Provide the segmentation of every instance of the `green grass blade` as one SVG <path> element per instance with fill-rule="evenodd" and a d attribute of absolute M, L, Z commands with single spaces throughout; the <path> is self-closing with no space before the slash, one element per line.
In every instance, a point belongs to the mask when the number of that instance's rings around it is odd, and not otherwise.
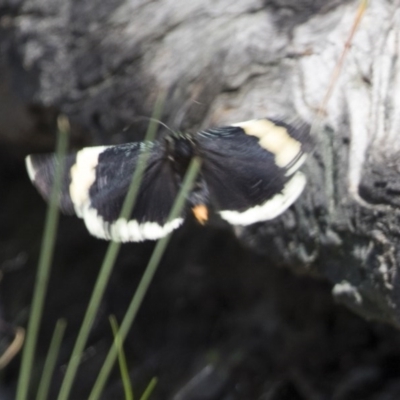
<path fill-rule="evenodd" d="M 51 381 L 56 363 L 58 357 L 61 344 L 64 334 L 66 326 L 66 321 L 63 319 L 59 319 L 57 323 L 54 332 L 49 348 L 49 349 L 43 369 L 41 378 L 36 398 L 36 400 L 47 400 L 51 382 Z"/>
<path fill-rule="evenodd" d="M 120 247 L 119 243 L 112 242 L 108 247 L 107 252 L 100 271 L 86 312 L 73 349 L 63 382 L 60 389 L 58 400 L 64 400 L 68 399 L 76 374 L 81 358 L 84 349 L 94 320 L 108 281 Z"/>
<path fill-rule="evenodd" d="M 117 351 L 122 383 L 124 388 L 125 398 L 127 400 L 134 400 L 133 390 L 132 387 L 129 375 L 129 372 L 124 351 L 123 349 L 123 345 L 120 339 L 118 332 L 118 325 L 115 316 L 110 316 L 110 322 L 112 329 L 114 337 L 114 344 Z"/>
<path fill-rule="evenodd" d="M 18 383 L 17 389 L 16 400 L 25 400 L 28 394 L 30 385 L 30 377 L 34 359 L 38 334 L 43 311 L 43 307 L 49 279 L 56 235 L 57 231 L 59 217 L 58 204 L 58 198 L 61 187 L 61 178 L 64 168 L 64 163 L 57 163 L 52 191 L 46 217 L 44 234 L 42 242 L 31 309 L 28 326 L 26 340 L 23 351 Z M 67 150 L 69 127 L 68 120 L 64 117 L 60 116 L 58 119 L 58 129 L 56 153 L 59 160 L 64 158 Z"/>
<path fill-rule="evenodd" d="M 171 233 L 158 241 L 141 280 L 131 302 L 123 320 L 119 332 L 120 339 L 123 343 L 136 316 L 138 310 L 141 304 L 157 268 L 163 254 L 170 240 Z M 197 176 L 201 164 L 199 159 L 195 156 L 192 160 L 180 191 L 174 203 L 168 219 L 171 220 L 179 217 L 188 194 Z M 96 400 L 100 397 L 116 359 L 117 353 L 114 346 L 111 347 L 90 395 L 88 400 Z"/>
<path fill-rule="evenodd" d="M 140 398 L 140 400 L 148 400 L 156 385 L 158 381 L 157 378 L 153 377 L 146 389 Z"/>
<path fill-rule="evenodd" d="M 121 243 L 111 242 L 109 245 L 93 290 L 90 301 L 74 346 L 66 372 L 64 379 L 59 392 L 58 400 L 67 400 L 69 396 L 79 365 L 81 358 L 84 349 L 94 320 L 115 262 L 121 245 Z M 121 212 L 127 216 L 133 207 L 136 196 L 138 192 L 138 188 L 143 175 L 144 169 L 149 156 L 149 150 L 147 148 L 139 155 L 138 165 L 133 175 L 130 187 Z M 151 120 L 146 134 L 145 141 L 150 141 L 154 140 L 157 129 L 157 122 Z M 162 98 L 156 104 L 153 115 L 156 120 L 160 116 L 162 108 Z M 125 205 L 129 202 L 131 204 Z"/>

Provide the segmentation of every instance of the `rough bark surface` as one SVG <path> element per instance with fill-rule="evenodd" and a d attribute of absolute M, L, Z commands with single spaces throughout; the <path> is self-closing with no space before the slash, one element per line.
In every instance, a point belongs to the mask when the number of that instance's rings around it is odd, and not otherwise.
<path fill-rule="evenodd" d="M 127 350 L 140 364 L 132 379 L 140 385 L 155 374 L 162 376 L 157 398 L 192 399 L 264 398 L 273 399 L 316 399 L 328 393 L 334 399 L 387 399 L 400 393 L 385 366 L 390 352 L 397 361 L 399 335 L 394 329 L 364 322 L 332 304 L 331 296 L 366 318 L 400 326 L 400 285 L 398 271 L 400 240 L 399 216 L 400 196 L 400 1 L 371 1 L 355 35 L 323 117 L 317 117 L 356 17 L 356 1 L 221 0 L 215 1 L 141 0 L 0 0 L 0 243 L 0 267 L 4 277 L 1 289 L 4 317 L 15 324 L 25 324 L 40 236 L 44 207 L 23 173 L 23 156 L 27 153 L 53 149 L 56 114 L 65 113 L 72 123 L 72 146 L 140 140 L 158 93 L 168 93 L 162 121 L 177 130 L 192 130 L 260 117 L 299 118 L 313 125 L 316 148 L 306 166 L 308 185 L 300 200 L 280 218 L 235 231 L 240 243 L 225 228 L 205 229 L 188 224 L 176 237 L 161 268 L 164 272 L 154 285 L 135 332 L 135 341 Z M 70 326 L 61 363 L 65 363 L 106 244 L 89 238 L 79 221 L 62 219 L 55 266 L 41 343 L 47 345 L 56 318 L 68 315 Z M 85 398 L 105 349 L 104 338 L 110 336 L 106 317 L 110 312 L 122 314 L 153 245 L 126 245 L 91 342 L 95 350 L 83 366 L 74 399 Z M 279 265 L 326 280 L 329 284 L 271 268 Z M 346 365 L 329 370 L 329 362 L 338 362 L 335 350 L 352 358 Z M 10 366 L 6 388 L 11 396 L 18 364 Z M 110 396 L 121 391 L 118 382 L 110 385 Z M 55 391 L 63 370 L 60 366 L 54 384 Z M 77 288 L 73 298 L 65 286 Z M 212 353 L 219 359 L 211 363 Z M 321 351 L 325 356 L 311 356 Z"/>

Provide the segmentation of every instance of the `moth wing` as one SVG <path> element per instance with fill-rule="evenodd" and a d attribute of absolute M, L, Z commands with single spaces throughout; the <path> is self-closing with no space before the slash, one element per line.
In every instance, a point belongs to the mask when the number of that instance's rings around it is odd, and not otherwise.
<path fill-rule="evenodd" d="M 62 188 L 60 196 L 60 206 L 63 211 L 69 213 L 74 212 L 83 219 L 90 233 L 95 236 L 104 239 L 124 242 L 133 241 L 154 240 L 166 235 L 181 225 L 183 221 L 183 216 L 168 222 L 168 216 L 175 198 L 179 190 L 176 178 L 165 156 L 165 152 L 160 143 L 132 143 L 123 145 L 104 147 L 95 147 L 85 148 L 75 154 L 67 156 L 65 160 L 65 173 L 62 179 Z M 48 200 L 54 179 L 56 165 L 59 161 L 54 155 L 34 156 L 27 157 L 27 168 L 32 181 L 44 197 Z M 126 220 L 119 217 L 141 150 L 146 146 L 150 146 L 149 153 L 149 158 L 130 218 Z"/>
<path fill-rule="evenodd" d="M 51 192 L 54 182 L 55 174 L 60 161 L 54 154 L 38 154 L 36 155 L 30 155 L 26 157 L 26 168 L 30 179 L 39 192 L 45 200 L 50 200 Z M 64 173 L 61 179 L 61 187 L 58 199 L 58 205 L 63 213 L 71 215 L 75 213 L 73 204 L 69 192 L 70 178 L 69 171 L 76 161 L 76 154 L 70 154 L 65 157 L 64 164 Z"/>
<path fill-rule="evenodd" d="M 198 133 L 197 140 L 203 158 L 202 173 L 208 188 L 211 202 L 222 218 L 235 225 L 247 225 L 257 222 L 272 219 L 284 212 L 300 195 L 306 183 L 305 175 L 298 171 L 306 157 L 306 151 L 310 147 L 305 125 L 296 129 L 272 120 L 263 119 L 244 122 L 230 126 L 203 131 Z"/>

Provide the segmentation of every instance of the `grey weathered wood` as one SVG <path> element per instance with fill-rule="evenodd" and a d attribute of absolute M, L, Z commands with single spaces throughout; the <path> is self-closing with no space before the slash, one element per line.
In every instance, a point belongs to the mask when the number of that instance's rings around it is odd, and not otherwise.
<path fill-rule="evenodd" d="M 168 94 L 163 120 L 175 129 L 193 129 L 267 116 L 291 118 L 295 115 L 312 124 L 330 84 L 332 73 L 342 53 L 356 15 L 357 1 L 304 1 L 300 2 L 247 0 L 193 1 L 163 0 L 158 1 L 64 0 L 22 0 L 18 2 L 0 1 L 1 86 L 2 103 L 12 96 L 18 101 L 21 128 L 18 142 L 30 144 L 29 129 L 36 117 L 28 115 L 26 109 L 34 105 L 51 114 L 54 109 L 68 115 L 75 126 L 92 135 L 91 142 L 120 140 L 119 131 L 128 125 L 132 127 L 129 139 L 140 137 L 146 122 L 137 117 L 149 115 L 158 93 L 165 90 Z M 400 325 L 400 286 L 398 281 L 399 243 L 400 166 L 399 161 L 400 135 L 400 22 L 399 1 L 380 0 L 371 3 L 357 32 L 319 129 L 314 133 L 317 147 L 306 168 L 309 178 L 308 187 L 298 203 L 282 217 L 272 222 L 237 230 L 239 236 L 257 251 L 268 254 L 273 261 L 303 272 L 317 273 L 333 282 L 333 295 L 363 315 Z M 19 118 L 0 113 L 0 139 L 7 142 L 6 132 Z"/>

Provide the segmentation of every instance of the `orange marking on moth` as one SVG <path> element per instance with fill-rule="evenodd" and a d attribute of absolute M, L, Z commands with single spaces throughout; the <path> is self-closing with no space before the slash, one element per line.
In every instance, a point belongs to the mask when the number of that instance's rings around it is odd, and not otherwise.
<path fill-rule="evenodd" d="M 204 225 L 205 223 L 208 219 L 208 210 L 207 206 L 203 204 L 199 204 L 192 208 L 192 211 L 195 217 L 198 221 L 200 224 Z"/>

